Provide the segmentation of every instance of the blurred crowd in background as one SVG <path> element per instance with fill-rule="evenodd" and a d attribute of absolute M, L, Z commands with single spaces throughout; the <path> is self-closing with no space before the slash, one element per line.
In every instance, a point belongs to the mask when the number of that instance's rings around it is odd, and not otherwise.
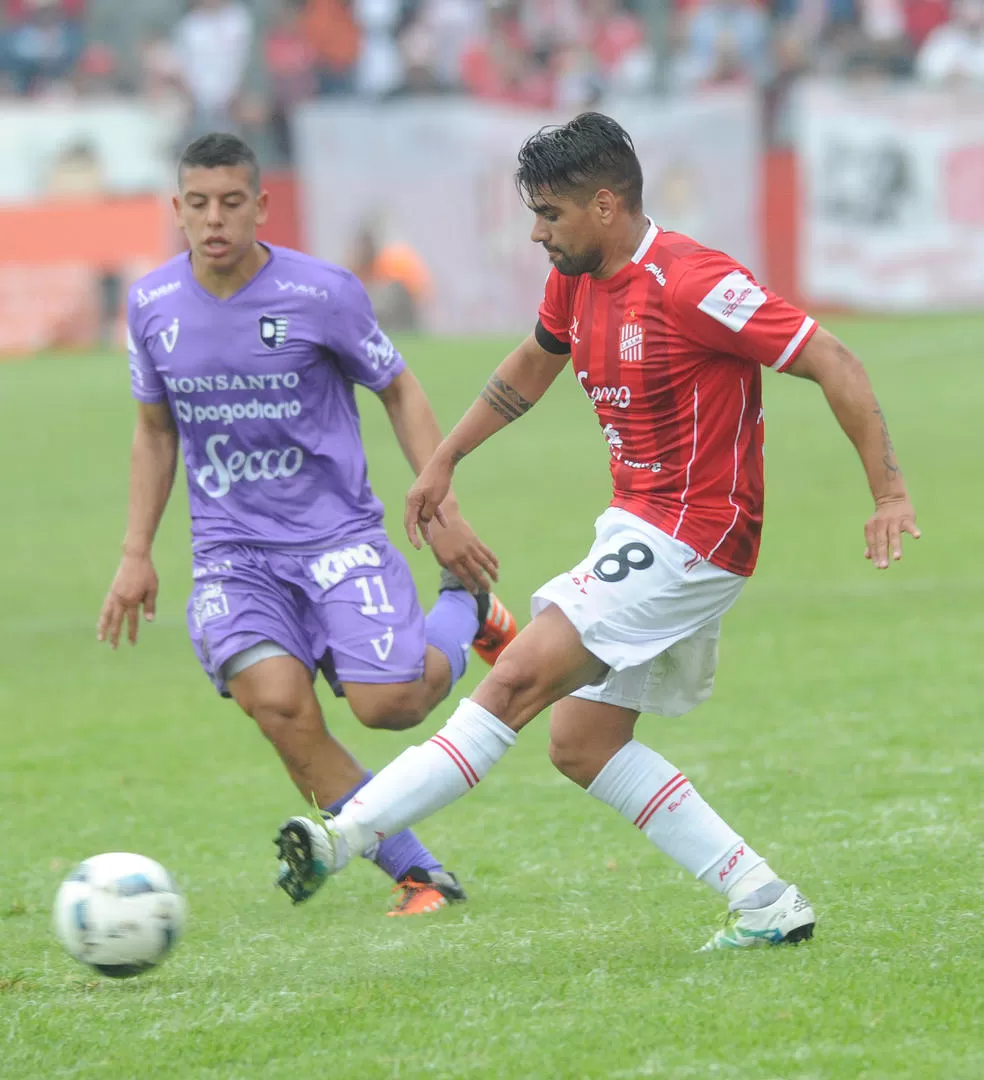
<path fill-rule="evenodd" d="M 183 141 L 206 129 L 236 129 L 256 141 L 269 161 L 291 161 L 289 114 L 295 105 L 310 98 L 347 95 L 386 102 L 409 95 L 458 94 L 518 105 L 576 110 L 612 96 L 704 93 L 723 84 L 752 84 L 764 94 L 767 139 L 782 146 L 790 136 L 786 104 L 797 81 L 808 72 L 859 80 L 918 80 L 932 85 L 966 84 L 984 87 L 984 0 L 191 0 L 0 0 L 0 97 L 77 98 L 139 94 Z"/>

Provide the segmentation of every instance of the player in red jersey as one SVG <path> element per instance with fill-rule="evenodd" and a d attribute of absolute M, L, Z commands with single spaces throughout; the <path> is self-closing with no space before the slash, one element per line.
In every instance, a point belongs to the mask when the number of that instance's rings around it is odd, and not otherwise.
<path fill-rule="evenodd" d="M 816 915 L 796 886 L 786 882 L 703 800 L 683 773 L 633 737 L 640 712 L 681 715 L 711 694 L 721 621 L 755 566 L 763 505 L 761 368 L 783 371 L 819 383 L 838 422 L 858 450 L 876 506 L 865 526 L 866 554 L 880 569 L 901 556 L 901 534 L 920 535 L 882 413 L 864 369 L 848 350 L 807 315 L 763 287 L 736 261 L 677 233 L 660 230 L 643 212 L 641 170 L 630 138 L 611 118 L 588 112 L 563 127 L 541 130 L 521 150 L 517 184 L 536 217 L 531 239 L 545 247 L 553 264 L 535 332 L 502 362 L 477 401 L 438 449 L 407 497 L 406 527 L 415 544 L 439 512 L 456 464 L 493 434 L 528 411 L 571 360 L 575 376 L 592 403 L 609 446 L 614 493 L 611 505 L 596 521 L 596 539 L 586 558 L 536 591 L 532 621 L 504 651 L 489 674 L 432 740 L 408 750 L 382 771 L 327 825 L 291 818 L 280 834 L 301 864 L 327 876 L 395 831 L 428 815 L 473 788 L 515 741 L 517 731 L 552 704 L 550 758 L 562 772 L 635 824 L 655 846 L 726 897 L 732 917 L 704 946 L 705 950 L 800 941 L 812 936 Z"/>

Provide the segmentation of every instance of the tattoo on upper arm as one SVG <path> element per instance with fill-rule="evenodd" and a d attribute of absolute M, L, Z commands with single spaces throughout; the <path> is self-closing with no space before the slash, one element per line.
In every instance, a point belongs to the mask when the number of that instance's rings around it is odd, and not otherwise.
<path fill-rule="evenodd" d="M 887 420 L 880 406 L 876 402 L 875 414 L 880 420 L 883 444 L 883 463 L 885 470 L 886 478 L 891 479 L 898 475 L 900 468 L 896 459 L 893 443 L 887 425 Z"/>
<path fill-rule="evenodd" d="M 479 396 L 509 423 L 522 416 L 531 408 L 533 403 L 528 401 L 513 388 L 493 374 Z"/>

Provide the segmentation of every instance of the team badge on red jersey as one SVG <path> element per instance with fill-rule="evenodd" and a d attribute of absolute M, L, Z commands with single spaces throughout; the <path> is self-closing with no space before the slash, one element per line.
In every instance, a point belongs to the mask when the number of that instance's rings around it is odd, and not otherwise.
<path fill-rule="evenodd" d="M 622 325 L 620 329 L 619 359 L 626 362 L 641 361 L 643 357 L 644 337 L 644 331 L 638 323 L 631 322 Z"/>

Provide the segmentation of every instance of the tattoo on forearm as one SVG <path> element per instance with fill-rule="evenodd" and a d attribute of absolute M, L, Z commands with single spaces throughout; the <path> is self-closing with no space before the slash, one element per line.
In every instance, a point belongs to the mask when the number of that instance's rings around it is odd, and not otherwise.
<path fill-rule="evenodd" d="M 452 465 L 456 465 L 467 456 L 467 451 L 457 450 L 452 455 Z"/>
<path fill-rule="evenodd" d="M 883 463 L 885 470 L 886 479 L 893 479 L 899 475 L 900 468 L 896 459 L 894 447 L 888 430 L 886 418 L 880 406 L 876 402 L 875 415 L 880 419 L 883 445 Z"/>
<path fill-rule="evenodd" d="M 533 403 L 526 400 L 516 390 L 499 378 L 493 375 L 487 383 L 480 396 L 486 403 L 509 423 L 517 419 L 523 415 L 531 408 Z"/>

